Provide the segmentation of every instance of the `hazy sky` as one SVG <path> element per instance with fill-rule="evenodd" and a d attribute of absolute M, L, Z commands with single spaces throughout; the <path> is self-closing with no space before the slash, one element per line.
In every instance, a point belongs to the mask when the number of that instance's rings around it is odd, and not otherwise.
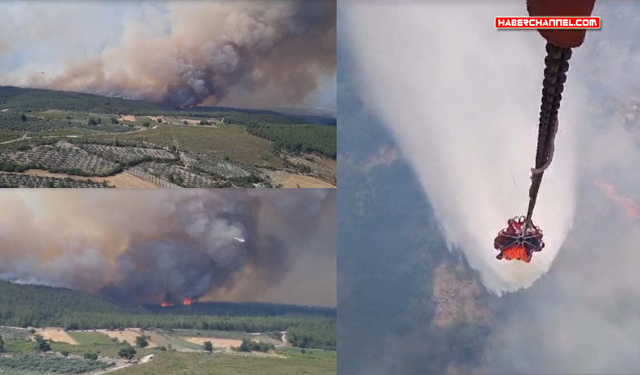
<path fill-rule="evenodd" d="M 0 84 L 57 88 L 155 100 L 159 97 L 151 92 L 179 82 L 198 91 L 206 72 L 216 71 L 218 75 L 214 80 L 217 87 L 224 86 L 224 98 L 215 100 L 222 104 L 243 106 L 297 105 L 336 108 L 335 40 L 335 16 L 321 10 L 331 10 L 331 2 L 322 1 L 305 4 L 294 1 L 284 2 L 218 2 L 62 1 L 58 2 L 40 1 L 0 1 L 0 14 L 4 15 L 0 29 Z M 298 43 L 296 39 L 308 47 L 302 48 L 286 47 Z M 234 43 L 235 52 L 223 46 L 226 42 Z M 223 60 L 240 56 L 238 61 Z M 291 67 L 284 63 L 288 58 Z"/>

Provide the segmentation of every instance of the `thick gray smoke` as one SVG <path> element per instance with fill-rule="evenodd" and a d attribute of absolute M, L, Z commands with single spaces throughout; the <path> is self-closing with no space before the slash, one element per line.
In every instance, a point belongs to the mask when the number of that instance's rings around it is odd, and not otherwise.
<path fill-rule="evenodd" d="M 0 201 L 5 208 L 0 216 L 0 278 L 12 281 L 31 282 L 81 289 L 110 296 L 131 303 L 180 303 L 187 299 L 253 300 L 295 282 L 304 294 L 297 294 L 298 301 L 278 301 L 326 305 L 335 304 L 335 288 L 314 293 L 315 284 L 327 285 L 326 279 L 335 279 L 335 239 L 317 235 L 335 230 L 335 192 L 319 190 L 289 192 L 285 194 L 259 193 L 248 191 L 167 191 L 158 190 L 140 194 L 126 191 L 118 192 L 65 191 L 61 192 L 30 191 L 21 193 L 7 192 L 0 194 Z M 315 280 L 292 280 L 288 277 L 299 268 L 321 267 L 323 271 Z"/>
<path fill-rule="evenodd" d="M 491 21 L 498 15 L 526 16 L 525 1 L 481 3 L 462 2 L 402 3 L 394 6 L 356 2 L 344 6 L 350 38 L 358 48 L 353 54 L 362 70 L 362 90 L 368 102 L 393 129 L 405 155 L 414 165 L 449 242 L 463 250 L 471 266 L 480 271 L 485 285 L 496 294 L 529 286 L 550 268 L 571 225 L 575 202 L 575 130 L 584 119 L 576 107 L 582 107 L 579 83 L 569 77 L 560 114 L 560 126 L 553 165 L 547 171 L 533 219 L 544 230 L 547 247 L 534 257 L 531 264 L 496 261 L 493 239 L 509 218 L 526 213 L 530 172 L 534 163 L 536 134 L 545 51 L 543 39 L 535 32 L 496 31 Z"/>
<path fill-rule="evenodd" d="M 135 4 L 123 2 L 112 6 L 96 3 L 83 4 L 71 3 L 52 4 L 36 2 L 6 7 L 3 17 L 10 20 L 0 26 L 0 58 L 20 59 L 22 68 L 0 72 L 0 84 L 86 92 L 160 102 L 175 106 L 224 103 L 252 105 L 304 104 L 325 80 L 335 79 L 336 55 L 336 17 L 335 0 L 316 0 L 312 1 L 183 1 Z M 72 33 L 62 23 L 76 24 L 79 30 L 90 26 L 80 20 L 95 18 L 96 13 L 104 13 L 114 20 L 112 25 L 97 25 L 113 32 L 100 36 L 104 31 L 87 31 L 98 35 L 90 42 L 82 32 Z M 47 57 L 27 49 L 29 45 L 41 46 L 50 53 Z"/>

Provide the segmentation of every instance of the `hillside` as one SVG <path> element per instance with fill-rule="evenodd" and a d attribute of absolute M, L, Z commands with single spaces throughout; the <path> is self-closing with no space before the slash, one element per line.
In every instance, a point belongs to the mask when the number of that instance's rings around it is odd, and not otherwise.
<path fill-rule="evenodd" d="M 175 108 L 145 101 L 103 96 L 83 93 L 14 87 L 10 86 L 0 86 L 0 111 L 6 109 L 14 109 L 24 111 L 41 111 L 51 109 L 55 109 L 63 111 L 73 111 L 99 113 L 133 114 L 138 116 L 149 115 L 166 115 L 179 114 L 183 116 L 206 117 L 223 114 L 242 114 L 245 120 L 251 117 L 259 120 L 261 124 L 303 124 L 336 125 L 336 119 L 326 116 L 288 114 L 270 110 L 223 107 L 212 107 L 206 106 L 190 108 Z"/>
<path fill-rule="evenodd" d="M 175 108 L 148 102 L 70 92 L 0 86 L 0 187 L 82 187 L 93 188 L 108 187 L 127 188 L 150 187 L 178 188 L 251 188 L 290 187 L 336 187 L 336 176 L 337 133 L 335 117 L 287 114 L 264 110 L 217 107 Z"/>

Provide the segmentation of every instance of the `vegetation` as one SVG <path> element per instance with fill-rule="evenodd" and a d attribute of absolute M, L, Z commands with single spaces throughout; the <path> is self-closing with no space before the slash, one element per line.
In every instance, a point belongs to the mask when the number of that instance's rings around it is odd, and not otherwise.
<path fill-rule="evenodd" d="M 149 345 L 148 338 L 149 337 L 143 336 L 140 336 L 136 337 L 136 346 L 140 348 L 144 348 L 148 346 Z"/>
<path fill-rule="evenodd" d="M 130 361 L 133 359 L 136 354 L 136 349 L 129 345 L 127 345 L 127 346 L 121 349 L 118 353 L 119 356 Z"/>
<path fill-rule="evenodd" d="M 287 332 L 287 339 L 293 346 L 304 348 L 322 348 L 328 350 L 336 350 L 336 338 L 335 333 L 337 329 L 335 321 L 323 320 L 316 320 L 314 321 L 305 321 L 295 327 L 290 328 Z"/>
<path fill-rule="evenodd" d="M 275 142 L 276 147 L 295 154 L 316 152 L 324 156 L 335 159 L 337 151 L 337 133 L 335 127 L 325 126 L 293 125 L 261 125 L 259 126 L 250 126 L 246 129 L 249 133 Z"/>
<path fill-rule="evenodd" d="M 243 339 L 241 345 L 235 350 L 241 352 L 251 352 L 255 351 L 267 353 L 269 351 L 275 349 L 274 345 L 266 343 L 261 342 L 257 342 L 247 339 Z"/>
<path fill-rule="evenodd" d="M 50 346 L 49 342 L 40 335 L 35 335 L 35 343 L 36 341 L 35 347 L 37 352 L 47 352 L 51 350 L 51 346 Z"/>
<path fill-rule="evenodd" d="M 150 362 L 140 366 L 133 366 L 120 373 L 131 375 L 185 374 L 194 375 L 208 375 L 212 374 L 229 375 L 297 375 L 302 374 L 335 375 L 337 371 L 337 363 L 335 351 L 326 356 L 314 355 L 307 355 L 291 352 L 286 352 L 286 359 L 222 354 L 188 353 L 172 351 L 158 352 Z"/>
<path fill-rule="evenodd" d="M 0 374 L 8 373 L 21 374 L 80 374 L 98 370 L 102 370 L 115 365 L 111 362 L 105 362 L 75 358 L 35 355 L 24 355 L 18 354 L 11 357 L 0 357 Z"/>
<path fill-rule="evenodd" d="M 212 341 L 205 341 L 203 344 L 204 350 L 205 350 L 210 353 L 213 352 L 213 346 L 211 342 Z"/>
<path fill-rule="evenodd" d="M 125 305 L 85 293 L 62 288 L 54 288 L 45 286 L 21 285 L 0 281 L 0 325 L 28 328 L 29 327 L 58 326 L 69 330 L 90 329 L 118 329 L 132 327 L 148 329 L 157 328 L 175 331 L 182 335 L 198 335 L 197 332 L 179 330 L 180 328 L 202 330 L 202 335 L 206 337 L 206 331 L 243 332 L 247 333 L 292 331 L 292 343 L 321 348 L 335 348 L 336 324 L 336 309 L 261 303 L 231 303 L 219 302 L 197 303 L 187 306 L 149 306 L 137 307 Z M 71 332 L 72 337 L 76 338 L 81 343 L 93 343 L 95 339 L 89 332 Z M 20 336 L 29 331 L 13 330 L 15 337 Z"/>

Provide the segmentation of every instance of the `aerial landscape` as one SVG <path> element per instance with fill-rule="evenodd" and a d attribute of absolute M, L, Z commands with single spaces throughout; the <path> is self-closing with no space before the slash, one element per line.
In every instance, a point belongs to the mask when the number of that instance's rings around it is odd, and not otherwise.
<path fill-rule="evenodd" d="M 4 208 L 0 218 L 0 330 L 0 374 L 196 374 L 336 374 L 336 293 L 335 190 L 322 189 L 296 190 L 286 194 L 259 194 L 249 190 L 151 190 L 141 198 L 139 191 L 115 190 L 110 195 L 96 190 L 45 190 L 33 191 L 6 190 L 0 194 L 0 203 Z M 21 235 L 26 225 L 36 236 Z"/>
<path fill-rule="evenodd" d="M 637 3 L 597 2 L 593 11 L 607 27 L 587 32 L 584 44 L 574 50 L 563 93 L 555 156 L 542 185 L 535 214 L 536 224 L 544 227 L 546 247 L 528 262 L 497 260 L 494 238 L 505 218 L 526 212 L 531 171 L 534 161 L 546 51 L 545 41 L 536 30 L 509 32 L 494 29 L 495 16 L 527 16 L 526 2 L 411 2 L 402 7 L 345 6 L 340 16 L 341 37 L 339 41 L 340 137 L 339 252 L 339 374 L 626 374 L 639 372 L 640 299 L 637 238 L 640 234 L 640 127 L 638 43 L 640 8 Z"/>
<path fill-rule="evenodd" d="M 218 2 L 87 3 L 77 7 L 75 3 L 0 3 L 0 9 L 9 21 L 0 25 L 0 187 L 17 188 L 113 188 L 331 188 L 336 186 L 336 32 L 335 1 Z M 67 27 L 86 28 L 91 21 L 91 36 L 70 32 Z M 110 15 L 112 22 L 105 23 L 101 13 Z M 62 28 L 61 18 L 68 24 Z"/>

